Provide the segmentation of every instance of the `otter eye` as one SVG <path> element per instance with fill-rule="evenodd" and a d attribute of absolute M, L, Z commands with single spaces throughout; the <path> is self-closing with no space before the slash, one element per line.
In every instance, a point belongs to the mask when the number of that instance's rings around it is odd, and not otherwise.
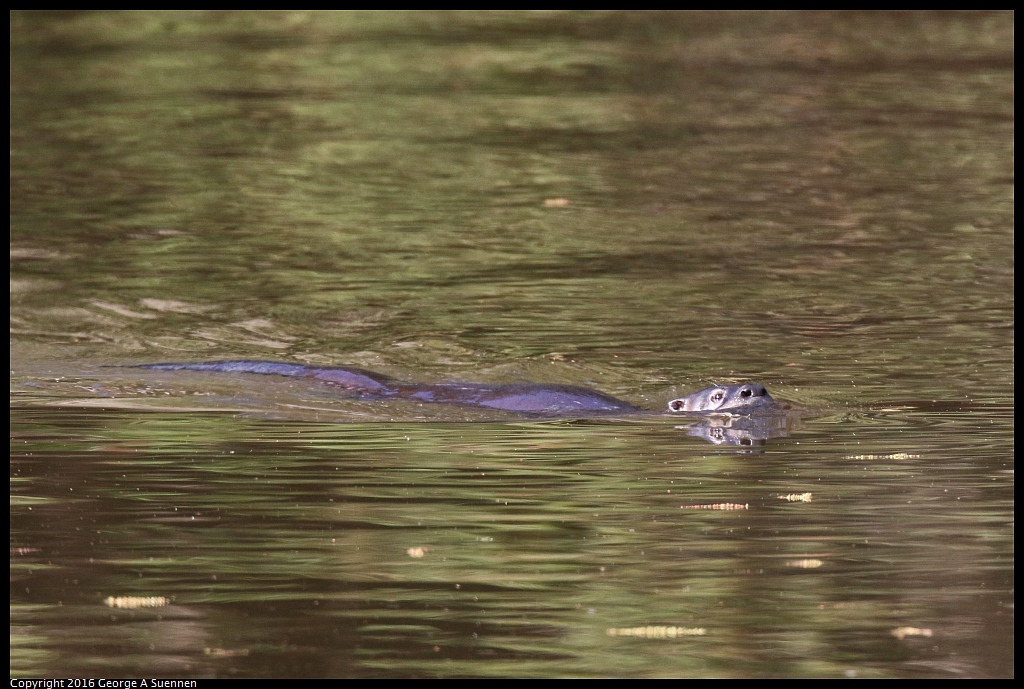
<path fill-rule="evenodd" d="M 752 396 L 753 392 L 749 389 L 743 389 L 741 392 L 741 397 L 745 397 L 744 398 Z"/>
<path fill-rule="evenodd" d="M 724 399 L 724 393 L 720 391 L 716 391 L 711 397 L 711 401 L 718 403 Z"/>

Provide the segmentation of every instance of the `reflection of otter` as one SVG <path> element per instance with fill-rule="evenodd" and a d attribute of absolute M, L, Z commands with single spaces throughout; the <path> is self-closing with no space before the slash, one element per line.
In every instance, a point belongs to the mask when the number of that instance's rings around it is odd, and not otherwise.
<path fill-rule="evenodd" d="M 174 363 L 141 365 L 137 368 L 265 374 L 316 379 L 342 388 L 358 399 L 400 399 L 424 402 L 468 405 L 516 412 L 556 415 L 579 413 L 635 413 L 642 409 L 600 392 L 583 387 L 551 384 L 487 384 L 453 383 L 416 384 L 402 382 L 381 374 L 356 368 L 327 368 L 263 361 L 220 361 L 204 363 Z M 760 384 L 744 384 L 713 387 L 670 402 L 667 409 L 672 412 L 726 412 L 743 415 L 772 403 L 772 398 Z"/>
<path fill-rule="evenodd" d="M 756 414 L 737 415 L 732 413 L 706 414 L 694 422 L 676 427 L 686 431 L 688 435 L 701 438 L 717 445 L 759 446 L 764 444 L 767 439 L 785 437 L 792 431 L 801 428 L 801 413 L 780 405 L 766 407 Z"/>

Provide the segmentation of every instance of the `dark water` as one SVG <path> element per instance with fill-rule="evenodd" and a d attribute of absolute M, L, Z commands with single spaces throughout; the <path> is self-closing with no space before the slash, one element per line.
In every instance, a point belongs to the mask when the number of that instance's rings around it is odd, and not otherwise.
<path fill-rule="evenodd" d="M 11 676 L 725 676 L 1013 676 L 1013 14 L 990 13 L 410 13 L 79 13 L 11 15 Z M 497 417 L 467 408 L 345 400 L 309 380 L 107 368 L 110 364 L 246 358 L 366 367 L 409 380 L 535 381 L 592 386 L 653 410 L 711 381 L 756 380 L 810 412 L 784 435 L 755 446 L 711 445 L 665 415 L 587 421 Z"/>

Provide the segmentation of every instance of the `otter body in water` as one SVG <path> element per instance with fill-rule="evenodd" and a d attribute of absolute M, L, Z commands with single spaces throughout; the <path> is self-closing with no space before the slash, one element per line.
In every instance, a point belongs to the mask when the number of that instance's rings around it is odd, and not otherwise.
<path fill-rule="evenodd" d="M 199 363 L 167 363 L 139 365 L 134 368 L 263 374 L 316 379 L 330 385 L 341 387 L 353 397 L 361 399 L 399 399 L 433 403 L 460 404 L 516 412 L 552 415 L 633 413 L 644 411 L 638 407 L 595 390 L 584 387 L 552 384 L 498 384 L 444 383 L 422 384 L 402 382 L 385 375 L 359 368 L 317 367 L 275 362 L 242 360 Z M 773 399 L 761 384 L 715 386 L 669 402 L 668 412 L 724 412 L 744 414 L 773 403 Z"/>

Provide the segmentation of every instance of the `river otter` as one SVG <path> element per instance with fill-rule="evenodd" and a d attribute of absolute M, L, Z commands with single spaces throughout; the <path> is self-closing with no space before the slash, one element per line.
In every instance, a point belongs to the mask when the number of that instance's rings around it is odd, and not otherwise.
<path fill-rule="evenodd" d="M 702 390 L 682 398 L 672 400 L 667 404 L 670 412 L 701 412 L 750 408 L 766 405 L 775 402 L 762 384 L 749 383 L 737 385 L 716 386 Z"/>
<path fill-rule="evenodd" d="M 449 383 L 420 384 L 401 382 L 383 374 L 356 368 L 316 367 L 276 362 L 240 360 L 199 363 L 164 363 L 139 365 L 134 368 L 264 374 L 316 379 L 344 389 L 358 399 L 402 399 L 424 402 L 468 405 L 517 412 L 549 415 L 632 413 L 644 411 L 638 407 L 595 390 L 584 387 L 552 384 L 495 384 Z M 669 402 L 668 412 L 707 412 L 718 411 L 744 414 L 774 401 L 761 384 L 715 386 Z"/>

